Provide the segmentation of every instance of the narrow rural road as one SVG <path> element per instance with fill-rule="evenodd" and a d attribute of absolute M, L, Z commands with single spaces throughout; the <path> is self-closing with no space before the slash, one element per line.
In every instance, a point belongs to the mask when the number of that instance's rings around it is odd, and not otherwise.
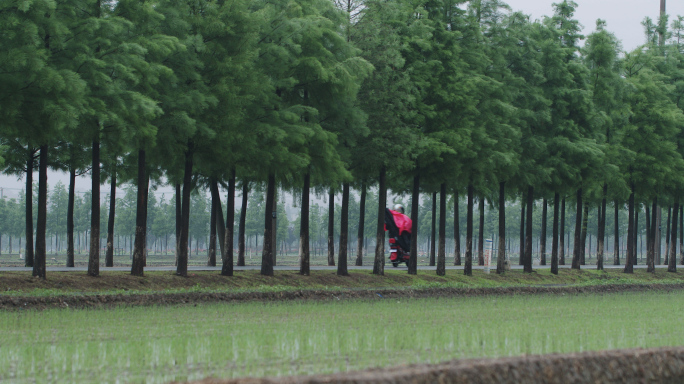
<path fill-rule="evenodd" d="M 47 272 L 87 271 L 87 267 L 46 267 Z M 187 271 L 221 271 L 221 266 L 214 267 L 202 266 L 190 266 Z M 32 271 L 32 268 L 20 267 L 0 267 L 0 272 L 11 272 Z M 162 267 L 146 267 L 144 271 L 176 271 L 176 266 L 164 266 Z M 99 271 L 105 273 L 108 271 L 130 271 L 130 267 L 101 267 Z M 295 271 L 299 270 L 299 266 L 275 266 L 274 271 Z M 310 270 L 326 271 L 324 270 L 336 271 L 338 267 L 332 266 L 311 266 Z M 234 267 L 234 271 L 249 270 L 259 270 L 262 268 L 258 265 L 250 265 L 242 267 Z M 372 264 L 367 266 L 348 266 L 348 270 L 354 270 L 371 271 L 373 268 Z M 385 270 L 405 270 L 408 268 L 403 264 L 396 268 L 392 267 L 391 264 L 385 264 Z M 604 265 L 604 269 L 623 269 L 625 265 Z M 418 270 L 425 271 L 431 271 L 437 267 L 424 266 L 418 266 Z M 446 270 L 463 270 L 464 266 L 446 266 Z M 550 265 L 544 266 L 535 265 L 532 269 L 537 270 L 550 269 Z M 581 269 L 596 269 L 595 265 L 583 265 Z M 646 265 L 641 264 L 633 266 L 636 269 L 646 269 Z M 524 267 L 517 265 L 513 265 L 511 269 L 516 270 L 520 270 Z M 656 269 L 667 269 L 667 265 L 656 265 Z M 472 266 L 476 270 L 483 270 L 484 266 Z M 570 265 L 559 266 L 559 269 L 569 269 Z M 495 271 L 495 265 L 490 270 Z"/>

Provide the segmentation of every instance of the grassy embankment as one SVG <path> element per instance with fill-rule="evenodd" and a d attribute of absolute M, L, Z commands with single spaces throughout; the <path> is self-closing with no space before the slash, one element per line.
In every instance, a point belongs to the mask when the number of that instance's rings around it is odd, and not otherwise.
<path fill-rule="evenodd" d="M 164 307 L 134 307 L 100 310 L 0 311 L 0 382 L 16 383 L 35 382 L 139 382 L 158 383 L 209 376 L 224 377 L 303 374 L 346 371 L 381 366 L 440 361 L 457 358 L 506 356 L 638 347 L 684 345 L 684 328 L 679 327 L 683 314 L 684 291 L 593 295 L 551 295 L 495 296 L 410 300 L 345 301 L 229 304 Z"/>
<path fill-rule="evenodd" d="M 46 280 L 33 278 L 30 272 L 0 272 L 0 295 L 33 296 L 42 296 L 91 293 L 106 294 L 158 292 L 242 292 L 246 291 L 265 292 L 308 289 L 321 289 L 325 290 L 379 288 L 405 288 L 410 289 L 454 287 L 463 288 L 572 285 L 638 284 L 684 284 L 684 273 L 667 273 L 665 269 L 658 269 L 654 275 L 638 268 L 634 274 L 624 274 L 621 269 L 598 271 L 588 268 L 581 270 L 561 269 L 558 276 L 552 275 L 548 269 L 541 269 L 530 274 L 518 270 L 508 271 L 504 275 L 486 274 L 480 270 L 473 271 L 473 276 L 464 276 L 462 270 L 448 270 L 445 277 L 436 276 L 434 271 L 421 270 L 417 276 L 408 275 L 405 270 L 394 270 L 388 268 L 384 276 L 373 275 L 368 271 L 350 271 L 350 276 L 345 277 L 337 276 L 335 271 L 312 271 L 311 276 L 302 276 L 294 271 L 277 271 L 273 277 L 261 276 L 258 271 L 236 271 L 234 277 L 222 277 L 215 271 L 191 271 L 187 278 L 175 276 L 173 272 L 146 272 L 144 277 L 135 277 L 126 272 L 107 271 L 104 267 L 99 278 L 88 277 L 84 272 L 48 272 Z"/>

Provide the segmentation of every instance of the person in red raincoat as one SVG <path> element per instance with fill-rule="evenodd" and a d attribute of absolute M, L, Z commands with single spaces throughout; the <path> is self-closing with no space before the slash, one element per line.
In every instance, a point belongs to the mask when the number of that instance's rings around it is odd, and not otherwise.
<path fill-rule="evenodd" d="M 404 207 L 400 204 L 395 204 L 392 210 L 386 208 L 385 217 L 385 230 L 389 232 L 390 254 L 390 260 L 395 266 L 399 263 L 404 262 L 408 263 L 410 251 L 410 246 L 412 225 L 412 221 L 408 216 L 404 214 Z"/>

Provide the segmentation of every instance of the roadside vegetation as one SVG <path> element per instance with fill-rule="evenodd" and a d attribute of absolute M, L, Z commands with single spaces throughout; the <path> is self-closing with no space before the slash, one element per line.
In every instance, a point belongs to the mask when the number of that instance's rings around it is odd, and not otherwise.
<path fill-rule="evenodd" d="M 105 294 L 138 294 L 203 292 L 208 293 L 267 292 L 307 290 L 369 290 L 382 288 L 399 289 L 474 288 L 539 287 L 559 286 L 626 285 L 642 284 L 647 285 L 672 285 L 684 283 L 684 275 L 669 273 L 662 268 L 653 273 L 638 268 L 634 274 L 626 275 L 621 270 L 611 269 L 602 271 L 561 269 L 556 276 L 547 269 L 526 273 L 520 270 L 511 270 L 502 275 L 493 273 L 488 274 L 481 270 L 474 270 L 472 276 L 464 276 L 460 270 L 448 270 L 444 276 L 437 276 L 430 271 L 409 276 L 405 270 L 387 270 L 384 276 L 375 276 L 366 271 L 351 271 L 349 276 L 339 276 L 332 270 L 311 271 L 311 276 L 303 276 L 293 271 L 278 271 L 271 277 L 262 276 L 257 270 L 236 272 L 232 278 L 221 277 L 216 271 L 190 271 L 187 278 L 179 277 L 170 272 L 148 271 L 144 277 L 135 277 L 126 272 L 108 271 L 97 279 L 93 279 L 80 272 L 64 272 L 54 273 L 51 279 L 45 280 L 32 278 L 25 272 L 0 272 L 0 288 L 2 295 L 15 296 L 39 296 Z"/>

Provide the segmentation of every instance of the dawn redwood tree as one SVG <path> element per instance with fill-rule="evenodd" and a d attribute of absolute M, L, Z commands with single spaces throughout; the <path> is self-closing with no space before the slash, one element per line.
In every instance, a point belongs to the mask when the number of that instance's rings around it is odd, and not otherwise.
<path fill-rule="evenodd" d="M 424 19 L 415 17 L 414 10 L 408 3 L 403 1 L 391 4 L 382 1 L 372 0 L 365 2 L 358 21 L 352 31 L 352 40 L 361 51 L 361 56 L 376 68 L 361 86 L 358 98 L 361 108 L 367 115 L 368 138 L 359 142 L 353 151 L 364 156 L 352 156 L 353 162 L 351 167 L 357 177 L 363 180 L 379 180 L 379 187 L 376 235 L 376 247 L 373 274 L 384 274 L 384 219 L 386 200 L 386 192 L 385 179 L 387 174 L 399 174 L 414 167 L 414 161 L 410 157 L 416 141 L 414 126 L 411 121 L 415 106 L 416 83 L 412 79 L 412 62 L 405 57 L 411 52 L 411 45 L 427 34 L 419 27 L 426 23 Z"/>
<path fill-rule="evenodd" d="M 81 22 L 75 15 L 75 4 L 69 1 L 57 3 L 39 0 L 19 6 L 13 2 L 3 3 L 0 7 L 0 20 L 3 26 L 3 46 L 11 51 L 10 56 L 18 60 L 1 60 L 0 74 L 0 130 L 5 138 L 16 139 L 30 148 L 40 148 L 38 163 L 39 168 L 38 219 L 36 226 L 36 238 L 33 268 L 33 275 L 45 279 L 47 187 L 48 152 L 61 135 L 77 126 L 79 118 L 85 111 L 86 84 L 72 68 L 69 58 L 75 51 L 63 48 L 75 35 L 74 30 Z M 27 202 L 31 191 L 26 190 Z"/>

